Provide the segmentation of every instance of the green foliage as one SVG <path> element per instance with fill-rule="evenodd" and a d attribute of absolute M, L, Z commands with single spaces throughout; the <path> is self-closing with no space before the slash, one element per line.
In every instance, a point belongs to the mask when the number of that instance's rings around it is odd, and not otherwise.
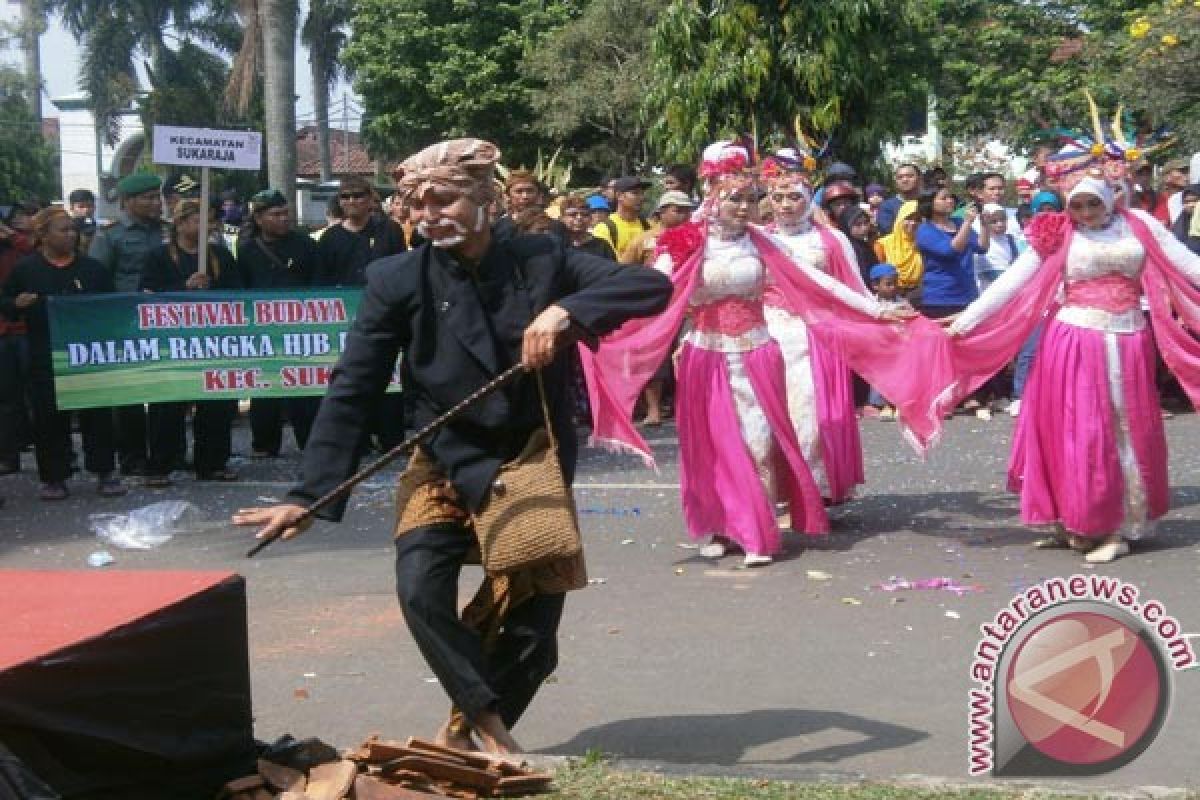
<path fill-rule="evenodd" d="M 340 59 L 341 52 L 348 40 L 345 28 L 349 23 L 352 9 L 349 0 L 310 0 L 308 12 L 301 28 L 301 40 L 309 50 L 310 61 L 317 66 L 314 77 L 319 73 L 323 86 L 314 86 L 314 91 L 329 91 L 343 74 L 343 66 Z"/>
<path fill-rule="evenodd" d="M 1082 90 L 1088 87 L 1102 103 L 1116 103 L 1114 77 L 1119 68 L 1119 53 L 1113 46 L 1114 37 L 1120 35 L 1129 11 L 1146 4 L 1139 0 L 938 0 L 931 40 L 936 58 L 931 64 L 928 84 L 939 100 L 939 113 L 945 135 L 961 138 L 984 134 L 1014 143 L 1030 143 L 1040 130 L 1057 126 L 1084 127 L 1087 113 Z"/>
<path fill-rule="evenodd" d="M 182 43 L 193 41 L 227 52 L 235 50 L 240 40 L 240 33 L 230 0 L 126 0 L 119 2 L 104 0 L 46 0 L 47 12 L 60 14 L 67 27 L 82 45 L 80 85 L 92 104 L 98 122 L 104 127 L 108 144 L 115 144 L 119 137 L 119 112 L 129 107 L 140 91 L 135 59 L 140 55 L 149 56 L 151 68 L 162 69 L 167 55 L 169 37 Z"/>
<path fill-rule="evenodd" d="M 1117 77 L 1116 82 L 1126 103 L 1147 112 L 1154 125 L 1168 123 L 1179 137 L 1178 153 L 1200 151 L 1200 53 L 1200 8 L 1193 3 L 1176 0 L 1159 1 L 1137 13 L 1126 15 L 1127 24 L 1114 38 L 1125 67 Z"/>
<path fill-rule="evenodd" d="M 19 71 L 6 66 L 0 66 L 0 202 L 8 202 L 35 196 L 44 201 L 59 196 L 58 157 L 57 152 L 42 134 L 40 121 L 35 118 L 27 98 L 25 76 Z"/>
<path fill-rule="evenodd" d="M 651 41 L 654 25 L 662 5 L 661 0 L 592 0 L 580 16 L 545 37 L 523 62 L 522 72 L 541 86 L 531 94 L 535 131 L 564 144 L 574 153 L 579 164 L 602 174 L 630 173 L 647 160 L 645 149 L 646 124 L 641 109 L 649 74 Z"/>
<path fill-rule="evenodd" d="M 862 163 L 872 161 L 882 141 L 902 133 L 906 109 L 924 106 L 921 77 L 929 61 L 926 47 L 927 4 L 914 0 L 825 0 L 815 3 L 786 0 L 672 0 L 660 15 L 654 34 L 653 61 L 645 109 L 651 116 L 650 138 L 666 160 L 694 161 L 704 145 L 722 136 L 755 130 L 764 137 L 791 131 L 797 115 L 812 134 L 834 136 L 837 156 Z"/>
<path fill-rule="evenodd" d="M 543 34 L 564 24 L 580 6 L 572 0 L 361 0 L 355 4 L 351 40 L 344 52 L 344 61 L 355 73 L 355 88 L 365 101 L 367 142 L 378 156 L 399 157 L 444 138 L 471 135 L 498 142 L 508 163 L 532 162 L 540 143 L 532 128 L 531 81 L 518 73 L 521 59 L 538 46 Z"/>

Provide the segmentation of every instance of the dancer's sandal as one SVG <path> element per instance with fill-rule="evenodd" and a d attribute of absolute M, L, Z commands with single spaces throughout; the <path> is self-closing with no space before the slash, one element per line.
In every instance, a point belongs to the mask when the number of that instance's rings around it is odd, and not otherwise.
<path fill-rule="evenodd" d="M 1057 531 L 1049 535 L 1036 539 L 1033 543 L 1033 547 L 1037 549 L 1066 549 L 1071 546 L 1067 534 Z"/>
<path fill-rule="evenodd" d="M 772 556 L 762 554 L 746 553 L 743 560 L 743 565 L 748 568 L 764 566 L 771 564 L 773 560 Z"/>
<path fill-rule="evenodd" d="M 726 544 L 721 540 L 714 537 L 710 542 L 699 549 L 699 553 L 702 557 L 712 559 L 719 559 L 726 555 L 728 549 Z"/>
<path fill-rule="evenodd" d="M 1086 563 L 1098 564 L 1109 563 L 1121 557 L 1129 554 L 1130 550 L 1128 543 L 1122 538 L 1118 536 L 1109 536 L 1084 555 Z"/>

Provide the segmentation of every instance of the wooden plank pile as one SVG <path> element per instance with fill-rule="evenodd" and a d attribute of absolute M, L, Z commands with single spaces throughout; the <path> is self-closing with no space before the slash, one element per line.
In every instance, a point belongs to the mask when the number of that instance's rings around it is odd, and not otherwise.
<path fill-rule="evenodd" d="M 383 740 L 373 734 L 339 760 L 316 765 L 305 772 L 260 758 L 257 774 L 229 782 L 218 796 L 218 800 L 425 800 L 429 798 L 457 798 L 461 800 L 519 797 L 550 791 L 552 775 L 529 769 L 524 762 L 512 758 L 449 748 L 411 737 L 404 744 Z"/>

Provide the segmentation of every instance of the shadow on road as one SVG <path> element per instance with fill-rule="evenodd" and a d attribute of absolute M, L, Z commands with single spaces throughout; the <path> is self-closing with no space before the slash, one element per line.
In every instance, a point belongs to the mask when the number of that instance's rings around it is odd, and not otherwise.
<path fill-rule="evenodd" d="M 762 764 L 832 764 L 868 753 L 905 747 L 928 738 L 929 734 L 915 729 L 835 711 L 769 709 L 737 713 L 638 718 L 611 722 L 582 731 L 569 741 L 542 751 L 558 755 L 581 755 L 590 750 L 631 758 L 681 764 L 712 764 L 726 766 L 749 763 Z M 783 758 L 757 759 L 748 753 L 758 747 L 798 737 L 819 736 L 822 742 L 844 737 L 852 740 L 837 744 L 798 745 L 798 752 Z"/>

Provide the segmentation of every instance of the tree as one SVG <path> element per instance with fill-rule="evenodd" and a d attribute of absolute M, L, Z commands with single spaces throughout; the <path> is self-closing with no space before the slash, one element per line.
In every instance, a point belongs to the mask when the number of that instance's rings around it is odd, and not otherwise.
<path fill-rule="evenodd" d="M 564 143 L 580 165 L 592 167 L 602 173 L 630 173 L 635 164 L 648 161 L 645 145 L 646 122 L 641 107 L 650 66 L 651 36 L 662 0 L 593 0 L 579 17 L 545 36 L 522 63 L 522 72 L 541 87 L 531 92 L 532 126 L 539 134 Z"/>
<path fill-rule="evenodd" d="M 267 166 L 270 185 L 282 191 L 294 213 L 296 177 L 295 98 L 294 82 L 296 25 L 299 10 L 297 0 L 259 0 L 259 20 L 262 32 L 264 75 L 264 99 L 266 114 L 266 126 Z"/>
<path fill-rule="evenodd" d="M 46 10 L 60 14 L 67 27 L 82 45 L 80 85 L 90 100 L 97 123 L 109 144 L 115 144 L 119 137 L 119 113 L 129 108 L 141 90 L 135 60 L 140 55 L 148 56 L 151 67 L 161 66 L 170 39 L 181 43 L 193 40 L 223 52 L 236 50 L 241 37 L 231 5 L 225 0 L 124 0 L 118 3 L 107 0 L 46 0 Z"/>
<path fill-rule="evenodd" d="M 0 197 L 8 201 L 36 196 L 44 200 L 59 196 L 58 154 L 42 133 L 41 120 L 34 116 L 27 94 L 28 88 L 26 76 L 11 67 L 0 66 Z"/>
<path fill-rule="evenodd" d="M 661 13 L 654 32 L 653 57 L 645 108 L 651 119 L 649 138 L 666 159 L 694 161 L 705 145 L 721 136 L 756 130 L 765 137 L 792 131 L 797 116 L 812 135 L 832 136 L 836 156 L 863 164 L 875 160 L 881 142 L 903 132 L 906 109 L 923 105 L 928 19 L 925 4 L 915 0 L 824 0 L 818 4 L 788 0 L 672 0 Z"/>
<path fill-rule="evenodd" d="M 370 125 L 364 130 L 368 143 L 379 157 L 398 157 L 446 137 L 472 135 L 496 141 L 510 163 L 531 163 L 541 142 L 532 128 L 531 80 L 521 75 L 518 66 L 525 55 L 538 47 L 544 34 L 560 26 L 582 7 L 581 0 L 358 0 L 352 20 L 352 35 L 344 53 L 344 61 L 355 73 L 355 88 L 363 98 Z"/>
<path fill-rule="evenodd" d="M 1081 91 L 1087 87 L 1103 102 L 1115 101 L 1114 79 L 1119 69 L 1119 51 L 1113 47 L 1114 36 L 1121 34 L 1128 11 L 1146 4 L 1138 0 L 939 0 L 936 12 L 937 22 L 930 34 L 936 59 L 930 60 L 929 85 L 939 99 L 939 113 L 944 131 L 951 136 L 987 135 L 1013 143 L 1028 143 L 1049 127 L 1085 125 L 1087 114 Z"/>
<path fill-rule="evenodd" d="M 301 40 L 309 48 L 309 59 L 312 79 L 320 165 L 320 178 L 323 183 L 332 180 L 332 159 L 330 145 L 329 116 L 329 94 L 344 71 L 341 62 L 341 52 L 347 41 L 345 29 L 349 22 L 351 8 L 348 0 L 310 0 L 309 10 L 301 30 Z"/>
<path fill-rule="evenodd" d="M 1143 129 L 1168 124 L 1177 134 L 1181 151 L 1200 152 L 1200 76 L 1195 69 L 1200 60 L 1200 8 L 1193 3 L 1163 2 L 1159 1 L 1146 8 L 1140 14 L 1130 15 L 1129 25 L 1117 34 L 1117 44 L 1125 67 L 1115 79 L 1123 99 L 1134 108 L 1147 112 L 1149 119 L 1143 121 Z"/>

